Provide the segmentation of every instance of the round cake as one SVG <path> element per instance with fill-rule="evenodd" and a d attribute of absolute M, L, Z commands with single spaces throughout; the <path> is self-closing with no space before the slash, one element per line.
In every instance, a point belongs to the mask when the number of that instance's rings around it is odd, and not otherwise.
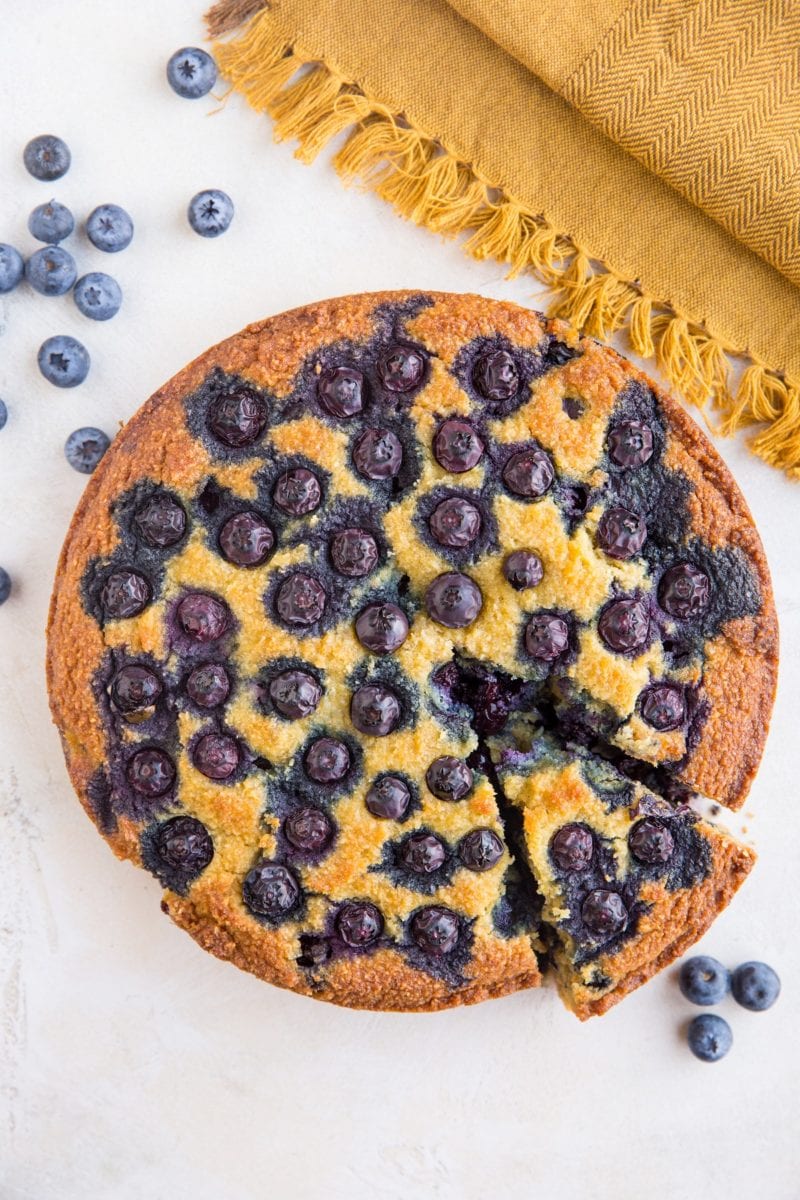
<path fill-rule="evenodd" d="M 699 815 L 695 795 L 736 810 L 743 802 L 764 748 L 777 674 L 777 630 L 767 566 L 746 502 L 713 447 L 680 406 L 615 351 L 535 312 L 473 295 L 398 292 L 355 296 L 319 303 L 253 325 L 199 357 L 146 403 L 118 435 L 86 488 L 61 553 L 49 621 L 48 676 L 53 713 L 80 801 L 116 854 L 147 868 L 165 888 L 161 907 L 206 949 L 280 986 L 344 1006 L 430 1011 L 538 985 L 548 970 L 578 1017 L 600 1013 L 692 944 L 726 903 L 753 864 L 753 852 Z"/>

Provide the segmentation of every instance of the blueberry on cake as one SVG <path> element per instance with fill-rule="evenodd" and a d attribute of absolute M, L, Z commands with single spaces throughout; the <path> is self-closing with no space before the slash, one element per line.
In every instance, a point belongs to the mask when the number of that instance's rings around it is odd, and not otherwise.
<path fill-rule="evenodd" d="M 727 902 L 753 864 L 753 852 L 698 815 L 697 795 L 736 810 L 744 801 L 763 749 L 776 682 L 777 630 L 768 571 L 748 507 L 710 443 L 680 407 L 615 351 L 535 312 L 471 295 L 387 293 L 325 301 L 254 325 L 198 358 L 150 400 L 119 434 L 88 485 L 62 551 L 50 616 L 48 670 L 52 707 L 77 795 L 115 853 L 147 868 L 165 888 L 161 907 L 206 949 L 276 984 L 340 1004 L 375 1009 L 432 1010 L 537 986 L 548 969 L 579 1018 L 602 1012 L 689 946 Z"/>

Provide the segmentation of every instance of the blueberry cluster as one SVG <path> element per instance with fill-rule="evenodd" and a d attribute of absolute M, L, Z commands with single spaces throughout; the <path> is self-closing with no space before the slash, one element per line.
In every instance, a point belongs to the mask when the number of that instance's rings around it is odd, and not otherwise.
<path fill-rule="evenodd" d="M 780 993 L 780 979 L 774 970 L 763 962 L 747 961 L 731 972 L 717 960 L 708 955 L 691 957 L 682 964 L 679 975 L 679 986 L 684 997 L 697 1006 L 711 1006 L 720 1003 L 730 993 L 738 1004 L 753 1012 L 765 1011 L 774 1004 Z M 733 1036 L 729 1023 L 717 1014 L 703 1014 L 690 1021 L 687 1037 L 690 1051 L 703 1062 L 716 1062 L 725 1056 L 732 1046 Z"/>

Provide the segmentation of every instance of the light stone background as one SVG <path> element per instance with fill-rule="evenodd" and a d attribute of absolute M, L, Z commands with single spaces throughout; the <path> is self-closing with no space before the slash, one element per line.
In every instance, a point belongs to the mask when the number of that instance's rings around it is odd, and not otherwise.
<path fill-rule="evenodd" d="M 102 268 L 118 276 L 126 297 L 121 315 L 103 326 L 82 319 L 69 298 L 45 299 L 24 288 L 0 300 L 0 391 L 12 414 L 0 437 L 0 560 L 15 578 L 14 595 L 0 612 L 0 737 L 0 935 L 3 1049 L 0 1070 L 0 1199 L 13 1200 L 249 1200 L 256 1197 L 468 1200 L 498 1195 L 582 1197 L 586 1200 L 670 1200 L 674 1197 L 794 1199 L 800 1195 L 797 1137 L 798 854 L 797 712 L 800 705 L 800 491 L 733 443 L 719 446 L 752 505 L 772 566 L 784 642 L 780 692 L 764 764 L 744 813 L 731 821 L 761 852 L 755 874 L 701 946 L 730 964 L 762 956 L 782 973 L 785 994 L 770 1014 L 752 1015 L 728 1001 L 720 1009 L 733 1025 L 734 1047 L 726 1061 L 712 1067 L 695 1062 L 682 1041 L 691 1009 L 678 995 L 673 967 L 604 1018 L 581 1025 L 563 1009 L 551 988 L 436 1016 L 386 1015 L 343 1011 L 274 989 L 206 955 L 159 913 L 159 887 L 147 874 L 115 861 L 74 800 L 45 698 L 43 628 L 57 553 L 85 481 L 62 458 L 63 439 L 77 426 L 96 423 L 111 433 L 161 383 L 203 349 L 256 318 L 329 295 L 396 287 L 468 290 L 530 304 L 542 293 L 529 279 L 507 282 L 496 263 L 473 264 L 457 247 L 404 223 L 373 196 L 343 189 L 325 161 L 307 170 L 271 142 L 270 125 L 234 97 L 220 113 L 211 99 L 185 103 L 167 90 L 162 67 L 174 48 L 199 42 L 201 0 L 74 0 L 5 1 L 0 10 L 0 238 L 33 250 L 24 224 L 31 207 L 55 195 L 83 219 L 97 202 L 119 201 L 136 219 L 135 241 L 124 254 L 103 256 L 77 235 L 68 244 L 83 271 Z M 94 359 L 87 384 L 62 393 L 41 380 L 35 362 L 39 342 L 59 331 L 83 337 Z M 238 206 L 232 230 L 216 242 L 189 232 L 183 212 L 190 195 L 208 185 L 228 190 Z M 28 138 L 46 130 L 64 136 L 73 150 L 73 170 L 53 186 L 26 176 L 20 154 Z M 591 180 L 576 181 L 592 204 Z"/>

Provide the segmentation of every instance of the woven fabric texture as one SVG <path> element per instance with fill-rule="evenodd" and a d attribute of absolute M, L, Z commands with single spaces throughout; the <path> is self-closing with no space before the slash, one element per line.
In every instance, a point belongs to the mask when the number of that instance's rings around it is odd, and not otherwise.
<path fill-rule="evenodd" d="M 558 290 L 554 311 L 602 337 L 624 326 L 637 353 L 652 357 L 688 401 L 707 406 L 724 432 L 752 424 L 754 451 L 800 478 L 800 0 L 477 0 L 270 0 L 221 0 L 207 16 L 222 71 L 256 108 L 272 114 L 276 136 L 299 140 L 298 156 L 307 161 L 344 130 L 349 134 L 334 163 L 344 178 L 366 181 L 408 217 L 441 233 L 465 235 L 465 249 L 480 257 L 495 256 L 517 270 L 532 269 Z M 743 356 L 746 366 L 735 392 L 730 386 L 730 355 Z"/>

